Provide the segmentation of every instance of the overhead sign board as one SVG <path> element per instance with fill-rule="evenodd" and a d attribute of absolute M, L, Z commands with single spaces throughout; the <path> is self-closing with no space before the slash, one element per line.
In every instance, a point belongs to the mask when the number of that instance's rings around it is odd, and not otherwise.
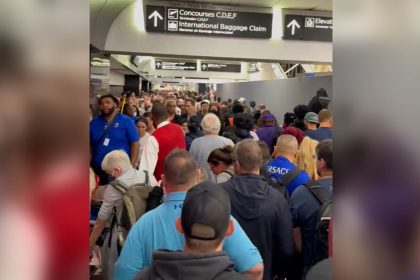
<path fill-rule="evenodd" d="M 196 71 L 197 69 L 197 65 L 195 62 L 175 61 L 168 61 L 156 60 L 155 63 L 155 69 L 158 70 L 168 70 L 187 71 Z"/>
<path fill-rule="evenodd" d="M 285 15 L 283 39 L 290 40 L 318 41 L 332 41 L 332 35 L 333 21 L 332 17 L 309 16 L 297 15 Z"/>
<path fill-rule="evenodd" d="M 201 65 L 201 69 L 202 71 L 221 72 L 226 72 L 241 73 L 241 64 L 232 64 L 222 63 L 206 62 L 202 62 Z"/>
<path fill-rule="evenodd" d="M 155 32 L 177 34 L 187 34 L 201 36 L 218 36 L 238 38 L 257 38 L 266 39 L 271 38 L 272 20 L 272 13 L 240 12 L 223 10 L 222 8 L 203 9 L 156 6 L 147 5 L 146 10 L 146 32 Z"/>

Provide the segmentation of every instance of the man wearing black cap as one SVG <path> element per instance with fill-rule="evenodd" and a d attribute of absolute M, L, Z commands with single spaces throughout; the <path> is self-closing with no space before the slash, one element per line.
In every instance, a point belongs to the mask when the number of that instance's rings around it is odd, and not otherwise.
<path fill-rule="evenodd" d="M 226 253 L 222 251 L 222 246 L 225 236 L 230 236 L 234 230 L 234 224 L 230 217 L 230 203 L 228 194 L 221 188 L 214 184 L 208 183 L 201 183 L 190 189 L 187 193 L 182 209 L 181 217 L 178 217 L 176 221 L 176 227 L 179 232 L 183 233 L 185 241 L 184 252 L 163 250 L 154 252 L 151 266 L 140 272 L 135 279 L 139 280 L 160 279 L 168 280 L 173 279 L 249 279 L 244 275 L 234 271 L 234 266 Z"/>
<path fill-rule="evenodd" d="M 175 224 L 176 219 L 181 216 L 184 202 L 188 190 L 195 186 L 200 179 L 201 175 L 200 169 L 190 154 L 186 151 L 178 150 L 174 150 L 166 157 L 164 168 L 164 174 L 162 177 L 162 182 L 165 192 L 165 196 L 162 204 L 158 207 L 144 214 L 131 229 L 114 269 L 114 279 L 119 280 L 132 279 L 142 270 L 146 267 L 151 266 L 153 261 L 153 252 L 164 249 L 171 250 L 182 250 L 185 246 L 184 237 L 177 230 Z M 251 279 L 260 280 L 263 272 L 263 265 L 261 256 L 257 249 L 252 243 L 236 219 L 231 217 L 235 229 L 232 234 L 223 241 L 223 249 L 228 255 L 230 259 L 235 265 L 235 270 L 246 275 Z"/>
<path fill-rule="evenodd" d="M 190 150 L 191 145 L 193 141 L 194 140 L 204 135 L 200 125 L 200 119 L 196 116 L 192 116 L 188 121 L 188 131 L 185 136 L 187 150 Z"/>

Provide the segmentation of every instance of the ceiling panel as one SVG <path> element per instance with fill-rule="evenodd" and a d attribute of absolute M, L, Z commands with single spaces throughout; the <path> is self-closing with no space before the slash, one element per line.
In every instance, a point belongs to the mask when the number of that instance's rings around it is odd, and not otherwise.
<path fill-rule="evenodd" d="M 217 4 L 224 5 L 237 5 L 241 6 L 262 7 L 272 7 L 282 1 L 280 0 L 171 0 L 169 1 L 178 2 L 183 2 L 204 3 Z"/>
<path fill-rule="evenodd" d="M 291 9 L 313 10 L 328 11 L 332 11 L 332 0 L 281 0 L 279 4 L 280 8 Z"/>
<path fill-rule="evenodd" d="M 110 70 L 117 72 L 121 74 L 128 75 L 133 75 L 138 74 L 133 71 L 129 69 L 113 58 L 111 56 L 110 61 Z"/>
<path fill-rule="evenodd" d="M 170 0 L 168 1 L 179 2 L 206 3 L 214 4 L 229 5 L 247 6 L 254 7 L 273 7 L 278 5 L 282 8 L 293 9 L 307 9 L 311 10 L 332 11 L 332 0 Z"/>

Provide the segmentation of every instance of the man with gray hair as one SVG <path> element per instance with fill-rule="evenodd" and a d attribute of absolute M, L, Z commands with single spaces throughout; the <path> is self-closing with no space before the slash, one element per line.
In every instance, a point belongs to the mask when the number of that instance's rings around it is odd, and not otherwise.
<path fill-rule="evenodd" d="M 221 148 L 227 145 L 235 146 L 234 145 L 233 141 L 227 138 L 218 135 L 221 127 L 220 119 L 216 115 L 212 113 L 207 113 L 203 118 L 201 122 L 201 126 L 204 132 L 204 136 L 194 139 L 192 143 L 189 151 L 193 157 L 204 170 L 206 171 L 208 180 L 215 183 L 216 182 L 215 177 L 209 167 L 208 162 L 208 157 L 211 152 L 216 149 Z"/>
<path fill-rule="evenodd" d="M 117 179 L 128 188 L 135 185 L 146 184 L 145 188 L 150 188 L 150 182 L 145 182 L 148 178 L 145 172 L 136 169 L 132 167 L 128 154 L 123 150 L 114 150 L 105 156 L 101 164 L 102 169 L 109 175 Z M 110 184 L 101 187 L 103 192 L 103 202 L 101 206 L 90 236 L 90 249 L 92 249 L 102 232 L 108 225 L 112 224 L 113 214 L 114 207 L 116 211 L 116 218 L 119 225 L 122 216 L 123 200 L 123 194 Z M 118 237 L 117 226 L 109 229 L 108 233 L 106 234 L 104 244 L 102 247 L 102 264 L 104 279 L 112 279 L 112 268 L 118 256 L 117 245 L 117 235 Z M 111 242 L 108 241 L 111 237 Z"/>
<path fill-rule="evenodd" d="M 295 158 L 299 147 L 297 139 L 293 135 L 285 134 L 278 137 L 277 144 L 274 149 L 274 154 L 275 158 L 267 164 L 267 169 L 269 174 L 274 181 L 279 183 L 287 189 L 289 195 L 291 195 L 295 189 L 299 186 L 304 184 L 310 181 L 310 177 L 306 172 L 299 169 L 294 165 Z"/>
<path fill-rule="evenodd" d="M 253 243 L 255 244 L 262 256 L 264 264 L 264 280 L 272 279 L 275 277 L 284 278 L 288 278 L 289 274 L 289 269 L 294 252 L 294 247 L 292 231 L 292 222 L 288 203 L 282 194 L 270 186 L 260 175 L 260 169 L 262 162 L 262 152 L 257 142 L 253 140 L 247 139 L 237 143 L 235 150 L 235 156 L 236 160 L 234 164 L 236 171 L 236 176 L 224 183 L 220 184 L 230 196 L 232 216 L 236 218 Z"/>

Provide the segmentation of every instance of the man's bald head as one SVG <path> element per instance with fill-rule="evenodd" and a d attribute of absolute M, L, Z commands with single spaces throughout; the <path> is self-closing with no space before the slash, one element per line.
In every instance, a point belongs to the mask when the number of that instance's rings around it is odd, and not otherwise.
<path fill-rule="evenodd" d="M 276 152 L 276 156 L 287 156 L 296 154 L 297 151 L 299 147 L 297 139 L 294 136 L 287 134 L 280 136 L 277 141 Z"/>

